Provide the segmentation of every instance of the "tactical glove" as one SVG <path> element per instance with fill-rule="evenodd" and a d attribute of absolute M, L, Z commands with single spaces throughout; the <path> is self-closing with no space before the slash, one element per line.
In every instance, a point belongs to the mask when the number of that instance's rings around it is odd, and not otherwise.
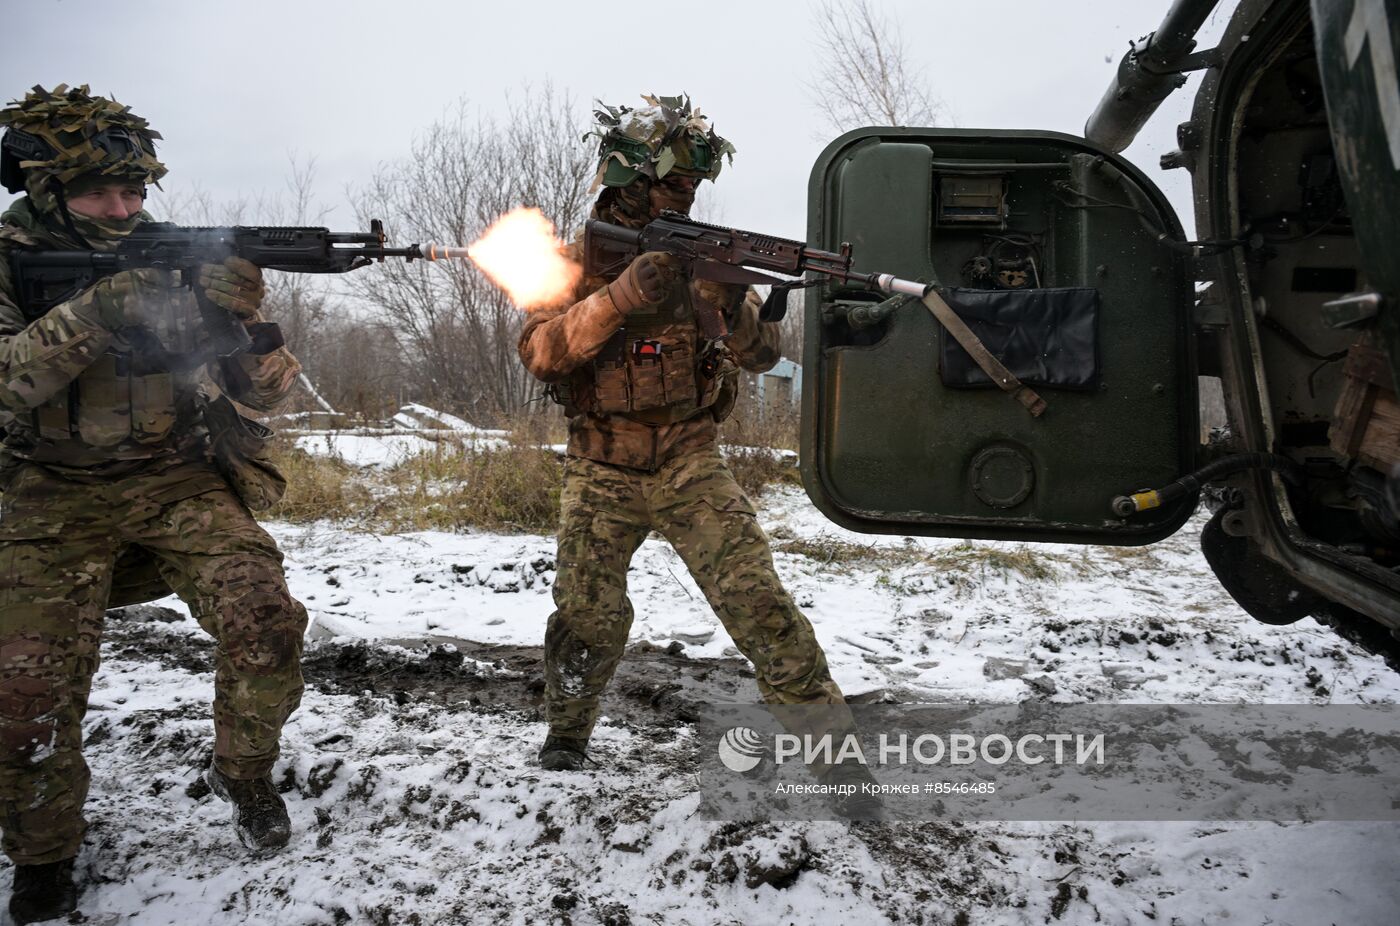
<path fill-rule="evenodd" d="M 616 310 L 624 315 L 646 306 L 656 305 L 665 299 L 673 283 L 679 278 L 680 270 L 674 257 L 662 252 L 653 251 L 644 253 L 635 258 L 617 279 L 607 285 L 608 294 Z"/>
<path fill-rule="evenodd" d="M 740 319 L 740 311 L 749 292 L 748 286 L 744 284 L 729 284 L 706 280 L 694 280 L 691 285 L 696 296 L 712 306 L 722 314 L 728 327 L 733 329 L 738 326 Z"/>
<path fill-rule="evenodd" d="M 259 311 L 266 292 L 260 268 L 244 258 L 230 257 L 220 264 L 204 264 L 199 268 L 198 286 L 202 288 L 207 299 L 233 314 L 246 325 L 262 321 Z"/>
<path fill-rule="evenodd" d="M 125 327 L 149 324 L 162 309 L 163 301 L 154 297 L 165 280 L 160 271 L 148 269 L 122 271 L 100 280 L 75 299 L 72 304 L 79 309 L 90 307 L 96 313 L 99 323 L 108 329 L 115 330 Z"/>

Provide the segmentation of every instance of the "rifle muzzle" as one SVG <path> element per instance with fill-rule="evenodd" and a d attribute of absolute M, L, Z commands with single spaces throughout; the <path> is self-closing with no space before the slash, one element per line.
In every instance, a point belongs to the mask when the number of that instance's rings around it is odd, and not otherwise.
<path fill-rule="evenodd" d="M 932 288 L 930 284 L 898 278 L 890 274 L 879 274 L 878 279 L 878 285 L 880 289 L 891 294 L 905 294 L 922 298 Z"/>
<path fill-rule="evenodd" d="M 892 295 L 897 294 L 910 295 L 921 298 L 932 288 L 931 284 L 899 278 L 891 274 L 870 274 L 850 273 L 843 276 L 849 282 L 855 282 Z"/>
<path fill-rule="evenodd" d="M 468 248 L 457 246 L 449 246 L 432 242 L 416 245 L 421 259 L 429 261 L 436 261 L 458 259 L 465 259 L 469 257 Z"/>

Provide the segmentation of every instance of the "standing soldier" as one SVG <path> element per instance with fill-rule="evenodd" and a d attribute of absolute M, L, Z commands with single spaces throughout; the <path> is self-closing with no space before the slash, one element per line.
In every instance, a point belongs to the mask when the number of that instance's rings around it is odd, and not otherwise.
<path fill-rule="evenodd" d="M 0 237 L 0 488 L 0 807 L 4 851 L 16 865 L 10 911 L 18 924 L 61 916 L 77 907 L 73 868 L 86 828 L 82 812 L 89 784 L 81 727 L 98 658 L 105 608 L 175 591 L 215 639 L 214 758 L 206 777 L 214 793 L 233 804 L 237 833 L 250 849 L 275 849 L 289 840 L 289 816 L 269 777 L 283 724 L 301 700 L 300 657 L 306 612 L 289 594 L 275 543 L 252 517 L 248 505 L 265 506 L 281 491 L 280 477 L 226 449 L 243 443 L 251 424 L 237 416 L 228 396 L 257 410 L 271 410 L 288 394 L 300 369 L 274 325 L 259 314 L 264 291 L 259 268 L 239 259 L 200 267 L 193 283 L 208 300 L 239 317 L 252 341 L 244 351 L 215 358 L 207 350 L 195 293 L 163 270 L 124 271 L 58 295 L 16 279 L 11 259 L 23 250 L 110 250 L 150 216 L 142 210 L 147 185 L 165 175 L 146 122 L 112 100 L 61 85 L 51 92 L 39 87 L 1 112 L 0 178 L 10 192 L 27 192 L 4 213 Z M 203 371 L 218 389 L 199 388 Z"/>
<path fill-rule="evenodd" d="M 603 691 L 619 663 L 634 615 L 625 588 L 630 559 L 651 530 L 659 531 L 676 549 L 736 644 L 755 667 L 758 686 L 767 702 L 841 704 L 843 699 L 810 624 L 782 587 L 753 507 L 726 466 L 717 447 L 717 428 L 734 404 L 738 367 L 761 373 L 780 359 L 778 328 L 758 322 L 759 298 L 745 287 L 687 279 L 670 257 L 656 252 L 642 254 L 614 278 L 584 277 L 567 305 L 532 311 L 520 338 L 519 353 L 530 373 L 548 384 L 570 420 L 558 548 L 558 575 L 545 643 L 545 699 L 550 732 L 538 754 L 543 769 L 581 769 Z M 595 186 L 604 185 L 592 216 L 628 228 L 640 228 L 666 210 L 689 213 L 700 180 L 715 178 L 733 149 L 684 98 L 648 97 L 642 109 L 610 108 L 598 112 L 601 161 Z M 705 341 L 697 325 L 695 304 L 702 300 L 721 310 L 732 333 L 725 341 Z M 581 264 L 581 246 L 575 241 L 568 256 Z"/>

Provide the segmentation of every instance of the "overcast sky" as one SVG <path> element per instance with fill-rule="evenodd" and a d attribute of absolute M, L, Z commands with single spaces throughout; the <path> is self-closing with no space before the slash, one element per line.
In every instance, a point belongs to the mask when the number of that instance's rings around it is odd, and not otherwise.
<path fill-rule="evenodd" d="M 815 74 L 813 4 L 802 0 L 713 0 L 695 4 L 541 2 L 371 3 L 358 0 L 241 0 L 237 2 L 33 0 L 6 5 L 6 48 L 0 59 L 0 98 L 13 100 L 33 84 L 84 83 L 133 107 L 166 137 L 158 152 L 172 172 L 162 184 L 170 194 L 198 185 L 219 201 L 277 191 L 286 181 L 289 151 L 317 158 L 317 198 L 333 208 L 331 223 L 350 230 L 347 186 L 364 181 L 379 162 L 405 156 L 412 138 L 463 96 L 487 112 L 501 112 L 508 90 L 547 80 L 572 96 L 585 119 L 594 98 L 635 104 L 639 92 L 688 93 L 739 150 L 716 187 L 717 209 L 728 224 L 800 238 L 805 231 L 807 174 L 827 140 L 805 86 Z M 1169 0 L 884 0 L 878 5 L 903 25 L 910 57 L 960 127 L 1042 128 L 1080 134 L 1130 40 L 1156 27 Z M 1174 146 L 1174 127 L 1189 111 L 1189 94 L 1182 90 L 1157 115 L 1128 155 L 1167 191 L 1186 222 L 1190 206 L 1185 172 L 1161 172 L 1157 157 Z M 1227 14 L 1218 10 L 1203 34 L 1219 34 Z"/>

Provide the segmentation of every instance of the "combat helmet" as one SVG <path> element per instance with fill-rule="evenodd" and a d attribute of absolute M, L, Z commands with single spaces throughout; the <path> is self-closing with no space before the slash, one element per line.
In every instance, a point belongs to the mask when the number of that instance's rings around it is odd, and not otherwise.
<path fill-rule="evenodd" d="M 736 148 L 717 134 L 706 117 L 697 109 L 693 110 L 688 96 L 660 97 L 643 94 L 644 107 L 609 106 L 598 100 L 594 114 L 597 124 L 584 138 L 597 137 L 599 141 L 599 165 L 591 190 L 596 191 L 600 185 L 622 187 L 643 176 L 655 181 L 673 173 L 713 180 L 719 175 L 724 157 L 731 159 Z"/>
<path fill-rule="evenodd" d="M 91 176 L 155 184 L 168 170 L 155 156 L 154 141 L 162 137 L 146 121 L 112 99 L 91 95 L 87 84 L 72 89 L 62 83 L 51 92 L 37 85 L 21 100 L 11 101 L 10 107 L 0 111 L 0 124 L 6 127 L 0 142 L 0 181 L 11 194 L 26 189 L 26 180 L 45 180 L 66 187 L 78 178 Z"/>

